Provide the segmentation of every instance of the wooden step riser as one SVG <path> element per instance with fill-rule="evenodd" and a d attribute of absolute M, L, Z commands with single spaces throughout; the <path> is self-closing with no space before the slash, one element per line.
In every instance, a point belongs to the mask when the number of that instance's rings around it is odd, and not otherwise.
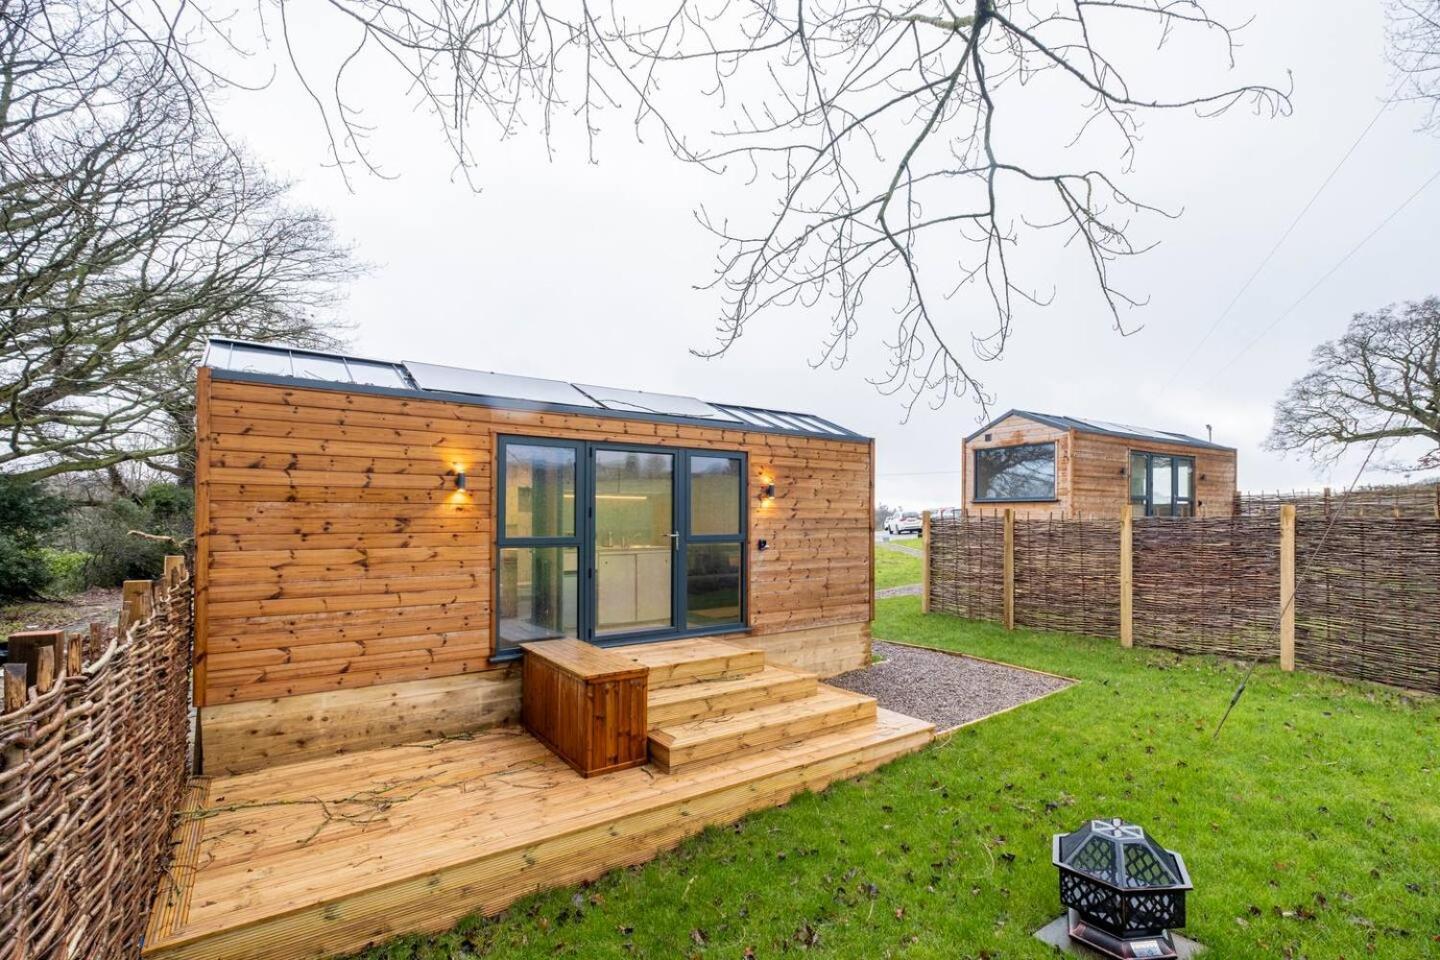
<path fill-rule="evenodd" d="M 674 748 L 652 736 L 650 743 L 651 761 L 662 771 L 670 773 L 738 753 L 759 750 L 797 741 L 822 733 L 832 733 L 873 722 L 876 715 L 876 702 L 867 698 L 824 710 L 818 710 L 766 726 L 739 731 L 733 736 L 724 736 L 696 744 Z"/>
<path fill-rule="evenodd" d="M 650 690 L 661 689 L 698 681 L 736 679 L 756 673 L 764 669 L 766 656 L 762 650 L 738 650 L 734 655 L 685 661 L 650 668 L 648 682 Z"/>
<path fill-rule="evenodd" d="M 770 704 L 800 700 L 814 695 L 818 686 L 816 676 L 796 672 L 772 683 L 721 693 L 712 693 L 706 690 L 713 684 L 702 682 L 693 684 L 695 689 L 693 698 L 677 701 L 649 704 L 648 715 L 650 730 L 670 724 L 727 714 Z"/>

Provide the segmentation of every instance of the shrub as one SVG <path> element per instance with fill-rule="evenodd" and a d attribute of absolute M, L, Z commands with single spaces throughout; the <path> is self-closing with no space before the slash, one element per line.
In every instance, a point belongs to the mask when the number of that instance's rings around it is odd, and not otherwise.
<path fill-rule="evenodd" d="M 0 599 L 23 599 L 35 597 L 49 585 L 50 572 L 42 551 L 42 537 L 59 527 L 65 518 L 67 506 L 63 500 L 48 493 L 36 483 L 0 474 Z"/>
<path fill-rule="evenodd" d="M 42 548 L 42 555 L 47 568 L 49 579 L 49 589 L 64 594 L 80 592 L 88 585 L 87 574 L 92 556 L 85 551 Z"/>
<path fill-rule="evenodd" d="M 87 586 L 117 587 L 125 580 L 158 577 L 162 572 L 164 555 L 178 551 L 175 544 L 132 536 L 130 530 L 171 537 L 178 541 L 189 539 L 193 528 L 193 495 L 190 490 L 172 483 L 156 483 L 148 487 L 138 499 L 118 499 L 79 511 L 70 528 L 75 545 L 90 556 L 83 576 Z"/>

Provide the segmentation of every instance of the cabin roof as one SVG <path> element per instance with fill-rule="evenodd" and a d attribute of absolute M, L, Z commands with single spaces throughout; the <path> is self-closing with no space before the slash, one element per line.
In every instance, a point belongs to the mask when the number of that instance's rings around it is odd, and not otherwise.
<path fill-rule="evenodd" d="M 1093 419 L 1042 413 L 1017 409 L 1012 409 L 990 421 L 965 438 L 966 442 L 971 441 L 1010 416 L 1017 416 L 1063 430 L 1143 441 L 1156 441 L 1206 449 L 1235 452 L 1235 448 L 1180 433 Z"/>
<path fill-rule="evenodd" d="M 210 338 L 202 364 L 237 379 L 298 386 L 339 385 L 364 392 L 411 396 L 516 409 L 527 409 L 632 419 L 654 420 L 704 426 L 852 441 L 869 439 L 816 415 L 744 405 L 703 401 L 694 397 L 576 383 L 417 362 L 374 359 L 279 344 L 263 344 L 224 338 Z"/>

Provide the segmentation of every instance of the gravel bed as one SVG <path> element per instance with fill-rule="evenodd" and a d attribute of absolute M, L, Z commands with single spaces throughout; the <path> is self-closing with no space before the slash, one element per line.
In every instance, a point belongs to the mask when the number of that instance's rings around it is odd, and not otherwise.
<path fill-rule="evenodd" d="M 912 584 L 901 586 L 878 589 L 876 591 L 876 599 L 882 599 L 906 596 L 917 596 L 922 594 L 922 584 Z"/>
<path fill-rule="evenodd" d="M 934 723 L 940 732 L 1029 701 L 1070 685 L 1070 681 L 962 656 L 876 641 L 873 652 L 886 659 L 865 669 L 852 671 L 827 680 L 828 684 L 875 697 L 881 707 Z"/>

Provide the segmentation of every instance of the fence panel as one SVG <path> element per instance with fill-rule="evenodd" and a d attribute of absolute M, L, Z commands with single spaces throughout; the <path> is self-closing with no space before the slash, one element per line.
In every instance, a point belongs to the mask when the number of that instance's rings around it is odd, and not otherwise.
<path fill-rule="evenodd" d="M 1440 694 L 1440 520 L 1405 518 L 1381 522 L 1344 517 L 1328 522 L 1320 518 L 1297 521 L 1298 582 L 1297 587 L 1296 662 L 1300 667 Z"/>
<path fill-rule="evenodd" d="M 929 576 L 931 610 L 979 620 L 1003 621 L 1003 561 L 1004 527 L 1002 518 L 970 516 L 956 519 L 932 520 L 931 527 Z"/>
<path fill-rule="evenodd" d="M 40 638 L 33 646 L 34 664 L 6 664 L 6 695 L 0 719 L 0 945 L 36 960 L 137 957 L 149 906 L 169 845 L 172 821 L 185 784 L 192 598 L 191 576 L 181 563 L 170 563 L 166 581 L 149 589 L 131 590 L 122 632 L 97 627 L 86 636 Z"/>
<path fill-rule="evenodd" d="M 1137 645 L 1160 647 L 1187 653 L 1206 653 L 1236 657 L 1278 658 L 1277 628 L 1279 611 L 1279 517 L 1249 517 L 1245 518 L 1136 519 L 1133 528 L 1134 636 Z"/>
<path fill-rule="evenodd" d="M 1116 520 L 1016 520 L 1014 539 L 1016 624 L 1043 630 L 1076 632 L 1093 636 L 1116 636 L 1120 630 L 1119 577 L 1119 524 Z"/>

